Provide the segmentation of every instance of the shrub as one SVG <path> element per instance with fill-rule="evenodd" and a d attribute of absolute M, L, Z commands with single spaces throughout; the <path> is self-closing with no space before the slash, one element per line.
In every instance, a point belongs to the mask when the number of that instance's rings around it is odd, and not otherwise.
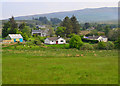
<path fill-rule="evenodd" d="M 93 44 L 93 46 L 92 44 L 93 48 L 97 50 L 98 48 L 99 50 L 98 44 Z"/>
<path fill-rule="evenodd" d="M 115 40 L 115 44 L 114 42 L 115 45 L 115 48 L 120 49 L 120 36 L 116 42 Z"/>
<path fill-rule="evenodd" d="M 106 48 L 107 50 L 111 50 L 114 49 L 114 43 L 113 43 L 109 41 L 109 42 L 106 43 Z"/>
<path fill-rule="evenodd" d="M 36 44 L 37 45 L 41 45 L 41 41 L 37 41 Z"/>
<path fill-rule="evenodd" d="M 98 45 L 98 49 L 106 49 L 106 43 L 104 42 L 99 42 Z"/>
<path fill-rule="evenodd" d="M 83 44 L 82 40 L 81 40 L 80 36 L 76 35 L 75 35 L 70 39 L 69 46 L 71 48 L 75 48 L 80 49 L 80 48 Z"/>
<path fill-rule="evenodd" d="M 81 48 L 79 49 L 84 50 L 93 50 L 94 49 L 92 45 L 90 44 L 83 44 Z"/>
<path fill-rule="evenodd" d="M 114 49 L 114 43 L 110 42 L 99 42 L 98 45 L 98 49 L 110 50 Z"/>
<path fill-rule="evenodd" d="M 46 37 L 42 37 L 38 36 L 39 40 L 43 43 L 45 42 L 43 41 L 47 38 Z"/>
<path fill-rule="evenodd" d="M 36 38 L 33 43 L 37 45 L 41 45 L 41 41 L 40 40 Z"/>

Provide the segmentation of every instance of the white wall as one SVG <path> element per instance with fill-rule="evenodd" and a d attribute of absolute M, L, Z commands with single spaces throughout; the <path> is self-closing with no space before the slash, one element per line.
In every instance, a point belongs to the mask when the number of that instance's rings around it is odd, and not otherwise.
<path fill-rule="evenodd" d="M 46 44 L 56 44 L 56 41 L 58 41 L 58 44 L 65 44 L 66 42 L 66 40 L 62 38 L 59 38 L 59 39 L 55 41 L 50 41 L 47 37 L 44 42 Z M 63 40 L 63 42 L 60 41 Z"/>
<path fill-rule="evenodd" d="M 66 40 L 62 38 L 59 38 L 58 40 L 58 44 L 65 44 L 66 42 Z M 60 41 L 63 40 L 63 42 Z"/>
<path fill-rule="evenodd" d="M 46 44 L 50 44 L 50 42 L 48 38 L 46 38 L 44 42 Z"/>
<path fill-rule="evenodd" d="M 108 38 L 104 38 L 100 36 L 98 39 L 99 43 L 100 41 L 107 42 L 108 40 Z"/>

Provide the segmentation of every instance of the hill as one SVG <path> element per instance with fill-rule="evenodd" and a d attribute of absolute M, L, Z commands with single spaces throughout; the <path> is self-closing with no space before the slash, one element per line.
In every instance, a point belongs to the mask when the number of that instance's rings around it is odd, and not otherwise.
<path fill-rule="evenodd" d="M 106 21 L 110 21 L 114 20 L 114 21 L 118 19 L 118 8 L 116 7 L 104 7 L 102 8 L 90 8 L 79 10 L 69 11 L 61 12 L 57 12 L 45 14 L 39 14 L 35 15 L 23 16 L 15 17 L 16 20 L 32 20 L 33 16 L 35 18 L 46 16 L 48 19 L 56 17 L 57 18 L 63 19 L 66 15 L 67 16 L 72 17 L 70 16 L 75 15 L 77 18 L 79 22 L 95 22 Z"/>

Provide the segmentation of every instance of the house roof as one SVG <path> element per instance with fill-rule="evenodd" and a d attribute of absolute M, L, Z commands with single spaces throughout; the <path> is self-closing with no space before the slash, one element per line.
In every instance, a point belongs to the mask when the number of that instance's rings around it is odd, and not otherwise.
<path fill-rule="evenodd" d="M 86 38 L 91 39 L 98 39 L 100 37 L 98 36 L 89 36 Z"/>
<path fill-rule="evenodd" d="M 32 30 L 33 33 L 39 33 L 37 32 L 42 33 L 48 33 L 48 29 L 44 30 L 38 29 L 40 30 Z"/>
<path fill-rule="evenodd" d="M 22 34 L 9 34 L 8 36 L 11 38 L 24 38 L 20 35 Z"/>
<path fill-rule="evenodd" d="M 101 36 L 88 36 L 87 39 L 97 39 Z M 102 36 L 100 37 L 107 38 L 106 36 Z"/>
<path fill-rule="evenodd" d="M 49 37 L 48 39 L 51 41 L 55 41 L 59 39 L 61 37 Z"/>
<path fill-rule="evenodd" d="M 41 30 L 33 30 L 31 31 L 35 33 L 36 32 L 40 32 L 41 34 Z"/>

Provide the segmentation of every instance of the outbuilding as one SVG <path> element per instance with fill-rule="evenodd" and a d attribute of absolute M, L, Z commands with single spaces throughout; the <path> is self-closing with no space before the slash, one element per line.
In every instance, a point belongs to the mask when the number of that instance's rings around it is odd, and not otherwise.
<path fill-rule="evenodd" d="M 66 40 L 64 38 L 60 37 L 48 37 L 50 38 L 46 38 L 44 41 L 45 44 L 66 44 Z"/>
<path fill-rule="evenodd" d="M 92 40 L 98 40 L 100 42 L 107 42 L 108 40 L 109 39 L 105 36 L 96 36 L 92 35 L 94 36 L 87 36 L 89 37 L 84 36 L 84 38 Z"/>
<path fill-rule="evenodd" d="M 7 35 L 6 40 L 11 40 L 11 42 L 23 42 L 23 36 L 22 38 L 21 34 L 8 34 L 8 37 Z"/>

